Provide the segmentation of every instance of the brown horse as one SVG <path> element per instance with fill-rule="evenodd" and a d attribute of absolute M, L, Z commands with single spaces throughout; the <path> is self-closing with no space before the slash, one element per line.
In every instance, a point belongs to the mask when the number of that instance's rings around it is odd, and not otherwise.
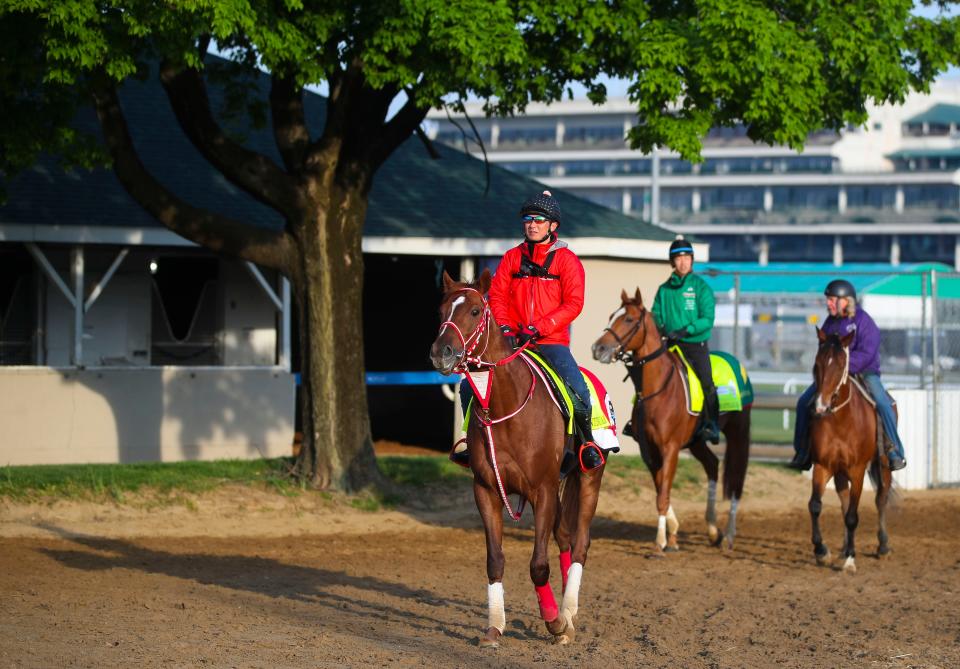
<path fill-rule="evenodd" d="M 868 471 L 875 487 L 878 522 L 879 558 L 890 552 L 885 524 L 885 511 L 892 484 L 892 478 L 883 449 L 878 449 L 876 412 L 865 390 L 849 373 L 849 348 L 855 333 L 850 333 L 842 338 L 837 335 L 826 335 L 818 328 L 819 346 L 813 370 L 816 392 L 810 434 L 813 464 L 812 491 L 809 506 L 812 524 L 812 541 L 817 562 L 823 565 L 829 563 L 830 551 L 822 541 L 819 520 L 822 504 L 821 500 L 827 483 L 833 477 L 842 508 L 846 528 L 843 549 L 844 562 L 843 571 L 856 573 L 854 535 L 859 522 L 858 509 L 865 472 Z"/>
<path fill-rule="evenodd" d="M 749 455 L 751 408 L 748 404 L 742 411 L 725 413 L 720 416 L 720 429 L 726 437 L 723 486 L 724 497 L 730 499 L 730 510 L 725 535 L 720 535 L 716 523 L 716 492 L 719 464 L 718 458 L 701 439 L 695 438 L 699 417 L 688 413 L 683 362 L 664 345 L 651 313 L 645 308 L 639 288 L 632 299 L 622 290 L 621 305 L 612 315 L 604 333 L 593 345 L 593 357 L 604 364 L 620 360 L 625 363 L 636 388 L 637 398 L 632 411 L 632 434 L 639 444 L 641 454 L 652 474 L 657 493 L 658 525 L 656 544 L 659 550 L 676 550 L 679 523 L 670 503 L 670 493 L 680 451 L 686 447 L 703 466 L 708 478 L 706 518 L 710 540 L 715 545 L 720 545 L 725 536 L 727 548 L 732 548 L 736 531 L 736 514 L 745 479 Z"/>
<path fill-rule="evenodd" d="M 443 374 L 459 371 L 489 372 L 489 380 L 475 385 L 481 396 L 486 393 L 488 404 L 475 398 L 467 434 L 471 470 L 474 475 L 474 497 L 485 529 L 487 553 L 488 599 L 488 625 L 480 646 L 496 646 L 504 631 L 505 619 L 502 579 L 505 565 L 502 541 L 504 507 L 516 521 L 522 510 L 514 512 L 506 496 L 516 493 L 534 508 L 535 543 L 529 569 L 546 626 L 558 643 L 567 643 L 573 639 L 580 584 L 590 542 L 590 526 L 597 505 L 604 466 L 587 473 L 573 472 L 560 484 L 560 468 L 567 442 L 566 424 L 539 372 L 523 356 L 515 354 L 496 324 L 484 297 L 490 286 L 490 272 L 485 270 L 477 283 L 458 283 L 444 273 L 444 293 L 439 311 L 442 326 L 429 354 L 434 367 Z M 548 541 L 552 531 L 560 551 L 560 563 L 563 580 L 563 600 L 558 610 L 549 581 Z"/>

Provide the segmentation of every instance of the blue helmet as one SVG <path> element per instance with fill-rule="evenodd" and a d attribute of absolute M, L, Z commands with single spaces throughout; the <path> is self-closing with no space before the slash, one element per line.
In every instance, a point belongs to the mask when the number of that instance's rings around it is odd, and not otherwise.
<path fill-rule="evenodd" d="M 670 244 L 669 251 L 669 258 L 672 262 L 673 258 L 683 255 L 687 255 L 694 256 L 694 252 L 692 243 L 684 239 L 682 235 L 678 235 L 677 239 Z"/>

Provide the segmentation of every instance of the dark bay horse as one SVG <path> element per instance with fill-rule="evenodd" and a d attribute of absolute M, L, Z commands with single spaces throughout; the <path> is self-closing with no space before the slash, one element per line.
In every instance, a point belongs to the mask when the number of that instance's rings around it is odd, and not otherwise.
<path fill-rule="evenodd" d="M 810 428 L 811 448 L 813 464 L 812 492 L 809 504 L 812 526 L 812 541 L 817 562 L 824 565 L 829 562 L 830 552 L 822 540 L 819 521 L 825 487 L 832 476 L 840 500 L 846 528 L 842 555 L 845 559 L 843 570 L 849 573 L 856 573 L 854 535 L 859 521 L 858 508 L 863 486 L 864 474 L 868 470 L 876 491 L 875 501 L 878 513 L 878 557 L 889 554 L 888 537 L 885 525 L 885 511 L 892 484 L 892 478 L 884 449 L 878 449 L 876 412 L 864 388 L 849 375 L 849 348 L 855 333 L 850 333 L 842 338 L 837 335 L 826 335 L 818 328 L 819 346 L 814 366 L 814 379 L 817 390 L 814 401 L 814 413 Z"/>
<path fill-rule="evenodd" d="M 444 294 L 439 308 L 441 329 L 429 352 L 434 367 L 443 374 L 467 370 L 480 374 L 476 387 L 483 394 L 482 386 L 487 385 L 488 406 L 474 398 L 467 434 L 471 470 L 474 476 L 474 497 L 485 529 L 487 553 L 488 599 L 488 624 L 480 646 L 497 646 L 506 624 L 502 581 L 505 563 L 502 542 L 504 507 L 516 521 L 521 515 L 512 508 L 507 496 L 515 493 L 532 505 L 534 512 L 535 542 L 529 570 L 546 627 L 558 643 L 569 643 L 573 638 L 580 584 L 590 542 L 590 527 L 597 505 L 604 466 L 584 474 L 578 470 L 568 475 L 561 486 L 560 468 L 567 442 L 566 424 L 539 372 L 522 355 L 516 355 L 496 324 L 484 297 L 490 286 L 490 271 L 485 271 L 477 282 L 470 284 L 457 282 L 444 272 Z M 549 581 L 548 543 L 552 532 L 559 548 L 563 591 L 562 603 L 558 610 Z M 482 373 L 490 374 L 484 384 Z"/>
<path fill-rule="evenodd" d="M 657 495 L 658 525 L 656 544 L 660 550 L 676 550 L 679 523 L 670 503 L 670 493 L 680 451 L 686 447 L 703 466 L 708 478 L 706 518 L 710 541 L 719 546 L 726 536 L 726 548 L 732 548 L 736 531 L 736 515 L 744 484 L 749 456 L 751 408 L 748 404 L 742 411 L 720 414 L 720 428 L 726 438 L 724 461 L 723 494 L 731 503 L 725 535 L 721 536 L 716 525 L 716 492 L 719 464 L 718 458 L 701 439 L 694 439 L 699 417 L 688 413 L 683 362 L 664 345 L 651 313 L 645 308 L 639 288 L 632 299 L 622 290 L 621 305 L 612 315 L 604 333 L 593 345 L 593 357 L 604 364 L 620 360 L 626 364 L 638 393 L 632 412 L 633 437 L 639 442 L 641 454 L 653 477 Z"/>

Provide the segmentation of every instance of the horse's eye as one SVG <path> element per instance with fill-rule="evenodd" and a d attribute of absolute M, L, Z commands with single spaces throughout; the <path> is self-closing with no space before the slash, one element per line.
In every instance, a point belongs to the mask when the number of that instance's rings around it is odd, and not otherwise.
<path fill-rule="evenodd" d="M 478 307 L 474 307 L 471 312 L 471 315 L 475 317 L 479 315 L 480 314 L 480 310 Z"/>
<path fill-rule="evenodd" d="M 625 322 L 630 323 L 631 323 L 634 321 L 633 317 L 629 316 L 625 316 Z"/>

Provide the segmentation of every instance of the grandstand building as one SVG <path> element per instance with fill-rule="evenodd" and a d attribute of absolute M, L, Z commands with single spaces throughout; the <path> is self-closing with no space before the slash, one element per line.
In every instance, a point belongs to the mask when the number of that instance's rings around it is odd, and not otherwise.
<path fill-rule="evenodd" d="M 585 99 L 530 106 L 522 117 L 486 118 L 479 102 L 466 105 L 475 133 L 465 119 L 434 111 L 428 132 L 435 140 L 459 147 L 499 165 L 603 205 L 709 242 L 711 261 L 774 262 L 891 263 L 944 262 L 960 270 L 960 80 L 939 82 L 928 94 L 913 94 L 901 105 L 872 107 L 865 126 L 811 134 L 802 153 L 786 147 L 754 144 L 741 127 L 713 129 L 704 140 L 703 163 L 691 163 L 666 150 L 648 156 L 629 149 L 623 138 L 636 119 L 628 99 L 611 100 L 598 108 Z"/>

